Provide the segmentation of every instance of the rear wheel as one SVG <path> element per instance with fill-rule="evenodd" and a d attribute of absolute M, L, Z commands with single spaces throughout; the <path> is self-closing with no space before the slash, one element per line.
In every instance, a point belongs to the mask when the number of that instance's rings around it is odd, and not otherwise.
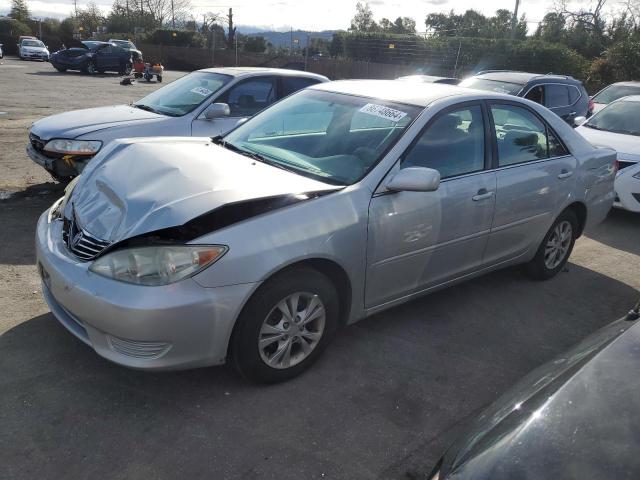
<path fill-rule="evenodd" d="M 329 342 L 338 324 L 339 307 L 338 296 L 333 285 L 326 276 L 310 268 L 300 268 L 276 276 L 266 282 L 253 296 L 242 311 L 233 334 L 230 347 L 233 361 L 237 369 L 244 377 L 254 381 L 269 383 L 281 381 L 295 377 L 311 365 L 318 357 Z"/>
<path fill-rule="evenodd" d="M 119 72 L 123 75 L 130 75 L 132 71 L 132 66 L 130 63 L 126 63 L 121 69 L 121 72 Z"/>
<path fill-rule="evenodd" d="M 526 265 L 527 273 L 533 278 L 539 280 L 545 280 L 553 277 L 564 267 L 573 249 L 577 235 L 578 229 L 578 223 L 576 215 L 570 210 L 566 210 L 558 217 L 545 236 L 539 247 L 534 259 Z"/>

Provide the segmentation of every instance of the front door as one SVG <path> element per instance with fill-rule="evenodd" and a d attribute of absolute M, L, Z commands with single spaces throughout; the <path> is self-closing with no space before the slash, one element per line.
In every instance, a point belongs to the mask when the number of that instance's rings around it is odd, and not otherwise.
<path fill-rule="evenodd" d="M 495 172 L 485 170 L 490 163 L 490 151 L 487 132 L 486 111 L 480 103 L 472 103 L 447 109 L 432 120 L 403 155 L 396 169 L 421 166 L 439 170 L 442 179 L 438 190 L 433 192 L 380 192 L 372 198 L 369 209 L 369 231 L 367 252 L 366 307 L 371 308 L 463 276 L 481 268 L 494 210 L 496 183 Z"/>
<path fill-rule="evenodd" d="M 277 98 L 277 77 L 266 76 L 252 78 L 239 82 L 217 98 L 214 102 L 227 103 L 230 108 L 230 116 L 209 120 L 200 115 L 192 121 L 192 136 L 210 136 L 223 135 L 235 127 L 240 122 L 275 102 Z"/>
<path fill-rule="evenodd" d="M 571 192 L 577 163 L 547 124 L 530 110 L 522 106 L 508 103 L 491 104 L 490 110 L 494 122 L 497 145 L 497 190 L 495 215 L 485 257 L 486 264 L 494 264 L 515 259 L 524 254 L 539 243 L 553 221 L 559 207 L 564 203 Z"/>

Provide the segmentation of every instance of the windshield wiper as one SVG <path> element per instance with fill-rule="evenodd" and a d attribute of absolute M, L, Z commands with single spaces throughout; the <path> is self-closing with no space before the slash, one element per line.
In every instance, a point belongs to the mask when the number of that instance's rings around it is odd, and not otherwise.
<path fill-rule="evenodd" d="M 154 113 L 159 114 L 161 114 L 162 113 L 152 107 L 144 104 L 132 104 L 133 107 L 137 108 Z"/>
<path fill-rule="evenodd" d="M 588 128 L 604 131 L 605 129 L 602 128 L 595 125 L 588 123 L 586 123 L 582 125 Z"/>
<path fill-rule="evenodd" d="M 212 142 L 234 152 L 238 153 L 242 155 L 261 162 L 284 170 L 291 171 L 287 168 L 280 163 L 272 160 L 258 153 L 245 149 L 239 147 L 231 143 L 224 141 L 221 136 L 212 137 Z"/>

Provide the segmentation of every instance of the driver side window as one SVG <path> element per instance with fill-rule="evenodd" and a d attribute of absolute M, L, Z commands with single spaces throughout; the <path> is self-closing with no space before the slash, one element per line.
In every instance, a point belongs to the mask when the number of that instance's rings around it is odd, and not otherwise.
<path fill-rule="evenodd" d="M 480 171 L 484 169 L 485 159 L 485 140 L 484 121 L 482 109 L 478 104 L 440 114 L 419 136 L 403 157 L 401 163 L 400 168 L 415 167 L 426 167 L 440 171 L 441 179 Z"/>
<path fill-rule="evenodd" d="M 247 80 L 231 88 L 219 101 L 229 104 L 231 117 L 249 117 L 254 115 L 271 104 L 276 100 L 277 92 L 277 80 L 273 77 L 251 79 Z"/>

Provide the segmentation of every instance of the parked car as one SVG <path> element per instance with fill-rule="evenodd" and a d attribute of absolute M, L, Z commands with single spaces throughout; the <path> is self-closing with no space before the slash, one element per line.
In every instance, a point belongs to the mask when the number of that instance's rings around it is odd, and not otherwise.
<path fill-rule="evenodd" d="M 247 378 L 269 382 L 292 378 L 310 365 L 329 342 L 337 328 L 421 295 L 502 267 L 524 263 L 534 279 L 549 279 L 563 268 L 582 230 L 604 218 L 612 205 L 615 151 L 594 148 L 548 109 L 522 99 L 446 85 L 416 84 L 371 80 L 317 84 L 284 99 L 220 138 L 128 138 L 111 142 L 89 164 L 73 188 L 40 217 L 37 229 L 37 256 L 44 296 L 58 320 L 99 354 L 119 364 L 142 369 L 182 368 L 220 364 L 228 358 Z"/>
<path fill-rule="evenodd" d="M 50 56 L 48 49 L 41 40 L 26 38 L 21 40 L 18 48 L 19 58 L 22 60 L 31 60 L 35 59 L 43 61 L 48 61 Z"/>
<path fill-rule="evenodd" d="M 640 213 L 640 95 L 636 95 L 614 100 L 588 120 L 583 117 L 576 120 L 581 125 L 575 130 L 595 146 L 605 146 L 617 151 L 618 169 L 614 186 L 616 196 L 613 206 Z"/>
<path fill-rule="evenodd" d="M 627 316 L 603 328 L 560 357 L 534 371 L 484 411 L 448 450 L 431 475 L 427 477 L 431 480 L 453 480 L 488 479 L 496 480 L 531 479 L 604 479 L 634 480 L 640 477 L 640 459 L 638 455 L 638 418 L 640 414 L 640 385 L 636 380 L 640 359 L 637 352 L 640 343 L 639 302 Z"/>
<path fill-rule="evenodd" d="M 73 111 L 47 117 L 34 123 L 31 127 L 27 152 L 31 159 L 42 166 L 57 180 L 66 181 L 81 172 L 92 157 L 111 140 L 126 137 L 159 136 L 214 136 L 226 133 L 242 121 L 279 99 L 310 85 L 329 80 L 324 76 L 298 71 L 263 68 L 215 68 L 193 72 L 157 90 L 131 105 L 121 105 Z"/>
<path fill-rule="evenodd" d="M 461 80 L 456 78 L 448 77 L 443 77 L 427 75 L 418 74 L 416 75 L 403 76 L 396 79 L 398 80 L 415 82 L 422 83 L 439 83 L 455 85 L 459 84 Z"/>
<path fill-rule="evenodd" d="M 142 53 L 132 42 L 128 40 L 114 39 L 110 39 L 109 42 L 114 44 L 123 49 L 130 52 L 134 60 L 137 58 L 142 58 Z"/>
<path fill-rule="evenodd" d="M 107 71 L 116 72 L 123 75 L 130 75 L 132 68 L 132 64 L 131 53 L 109 42 L 89 41 L 83 41 L 80 47 L 66 48 L 53 53 L 50 60 L 55 69 L 61 72 L 65 72 L 68 70 L 77 70 L 88 74 L 103 73 Z"/>
<path fill-rule="evenodd" d="M 482 72 L 464 80 L 459 85 L 464 87 L 509 94 L 525 98 L 545 106 L 558 115 L 570 125 L 573 125 L 576 117 L 589 115 L 593 108 L 586 90 L 581 82 L 570 76 L 549 74 L 543 75 L 523 72 L 495 70 Z"/>
<path fill-rule="evenodd" d="M 593 113 L 597 112 L 613 101 L 620 99 L 620 98 L 632 95 L 640 95 L 640 82 L 636 81 L 631 81 L 627 82 L 620 82 L 609 85 L 600 91 L 591 98 L 594 105 Z"/>

